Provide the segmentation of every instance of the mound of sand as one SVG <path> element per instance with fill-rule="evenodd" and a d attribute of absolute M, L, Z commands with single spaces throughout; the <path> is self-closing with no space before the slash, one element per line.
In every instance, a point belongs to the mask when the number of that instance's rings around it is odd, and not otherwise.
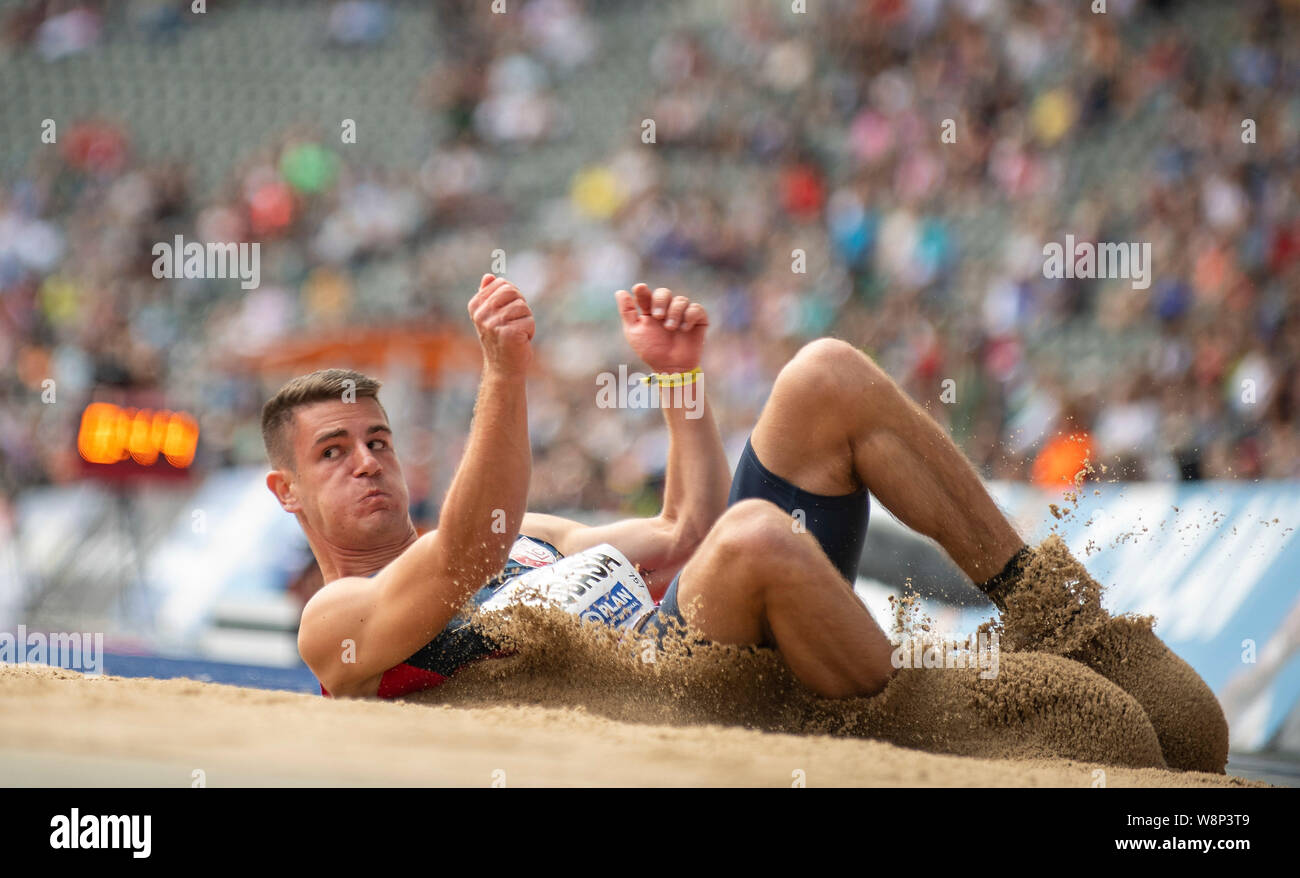
<path fill-rule="evenodd" d="M 903 667 L 874 698 L 820 699 L 793 677 L 775 650 L 702 643 L 679 630 L 657 648 L 553 608 L 514 607 L 505 613 L 480 614 L 476 622 L 511 655 L 469 666 L 441 687 L 416 694 L 402 704 L 332 700 L 189 682 L 82 678 L 69 672 L 20 666 L 0 672 L 0 740 L 8 742 L 0 769 L 28 772 L 8 782 L 61 782 L 30 767 L 92 759 L 91 777 L 120 775 L 120 760 L 145 760 L 149 777 L 172 777 L 162 765 L 224 765 L 231 783 L 422 783 L 479 785 L 498 768 L 525 784 L 786 784 L 801 770 L 808 784 L 1092 784 L 1094 766 L 1107 766 L 1108 785 L 1244 785 L 1223 775 L 1167 771 L 1169 765 L 1220 771 L 1227 755 L 1227 730 L 1216 700 L 1198 676 L 1153 636 L 1149 619 L 1112 618 L 1101 607 L 1101 589 L 1054 536 L 1036 549 L 1022 591 L 1009 597 L 1007 614 L 994 628 L 1004 640 L 995 675 L 980 667 Z M 906 598 L 896 607 L 895 636 L 925 640 L 927 626 Z"/>
<path fill-rule="evenodd" d="M 523 705 L 471 707 L 324 698 L 179 680 L 151 680 L 93 677 L 43 666 L 0 666 L 0 783 L 11 785 L 103 785 L 190 786 L 200 770 L 207 785 L 414 785 L 505 786 L 624 785 L 863 786 L 868 785 L 975 786 L 1092 786 L 1102 769 L 1106 786 L 1264 786 L 1237 778 L 1145 768 L 1124 768 L 1059 758 L 1001 759 L 939 755 L 860 738 L 768 733 L 732 727 L 621 722 L 583 709 Z M 508 659 L 495 666 L 508 678 Z"/>
<path fill-rule="evenodd" d="M 1055 534 L 1034 549 L 1018 590 L 1010 596 L 1002 622 L 984 628 L 1001 632 L 1000 662 L 992 679 L 979 668 L 902 668 L 880 694 L 870 698 L 820 699 L 797 681 L 774 650 L 702 644 L 679 630 L 660 647 L 628 640 L 555 610 L 530 607 L 479 617 L 478 623 L 514 656 L 465 668 L 450 683 L 416 697 L 431 703 L 479 706 L 504 703 L 579 708 L 622 722 L 716 723 L 777 732 L 872 738 L 930 752 L 999 759 L 1062 758 L 1127 766 L 1221 771 L 1227 756 L 1227 732 L 1221 710 L 1197 675 L 1154 638 L 1150 619 L 1113 618 L 1101 607 L 1102 589 Z M 895 606 L 894 638 L 925 639 L 930 626 L 907 596 Z"/>
<path fill-rule="evenodd" d="M 474 707 L 508 704 L 579 709 L 622 723 L 649 722 L 677 726 L 693 724 L 738 725 L 758 731 L 877 739 L 909 748 L 990 759 L 1061 758 L 1136 767 L 1166 768 L 1157 738 L 1143 710 L 1131 696 L 1080 663 L 1046 653 L 1003 653 L 996 677 L 982 680 L 980 669 L 902 668 L 879 695 L 869 698 L 824 699 L 800 685 L 774 651 L 692 643 L 673 637 L 659 651 L 635 642 L 620 642 L 609 630 L 585 624 L 562 612 L 521 607 L 512 618 L 493 625 L 492 635 L 517 652 L 509 658 L 485 661 L 464 669 L 445 685 L 411 697 L 425 703 Z"/>
<path fill-rule="evenodd" d="M 1052 534 L 1034 549 L 1024 570 L 1021 587 L 1007 597 L 1006 609 L 998 623 L 984 626 L 1001 632 L 1003 646 L 1012 651 L 1045 652 L 1077 661 L 1132 696 L 1143 709 L 1158 738 L 1165 763 L 1171 768 L 1222 773 L 1228 757 L 1229 732 L 1224 712 L 1213 693 L 1191 666 L 1170 650 L 1154 633 L 1154 617 L 1129 614 L 1113 618 L 1102 606 L 1103 588 L 1070 552 L 1059 535 Z"/>

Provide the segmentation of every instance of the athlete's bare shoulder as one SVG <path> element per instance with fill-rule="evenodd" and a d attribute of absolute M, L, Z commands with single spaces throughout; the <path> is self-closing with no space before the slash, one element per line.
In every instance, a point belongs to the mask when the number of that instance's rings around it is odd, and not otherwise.
<path fill-rule="evenodd" d="M 298 632 L 298 648 L 303 661 L 323 680 L 325 668 L 337 661 L 346 647 L 350 631 L 354 639 L 370 608 L 374 605 L 379 585 L 373 577 L 348 576 L 336 579 L 324 585 L 308 600 L 303 609 Z"/>
<path fill-rule="evenodd" d="M 409 583 L 419 583 L 421 595 L 438 590 L 419 569 L 421 555 L 411 549 L 436 541 L 436 529 L 419 537 L 380 569 L 368 575 L 348 575 L 327 582 L 305 603 L 301 616 L 298 635 L 299 652 L 303 660 L 330 690 L 348 688 L 387 669 L 388 649 L 374 647 L 376 643 L 390 646 L 414 636 L 403 627 L 409 619 Z"/>

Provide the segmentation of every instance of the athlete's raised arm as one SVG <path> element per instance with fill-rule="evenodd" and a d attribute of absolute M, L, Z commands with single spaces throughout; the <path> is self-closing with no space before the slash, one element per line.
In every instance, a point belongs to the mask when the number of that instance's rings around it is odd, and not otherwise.
<path fill-rule="evenodd" d="M 691 383 L 682 388 L 660 387 L 660 394 L 674 394 L 671 405 L 663 405 L 670 438 L 663 509 L 658 516 L 617 521 L 604 525 L 589 526 L 561 518 L 530 513 L 524 518 L 523 533 L 549 540 L 565 556 L 608 541 L 641 568 L 653 595 L 658 598 L 726 507 L 731 476 L 722 441 L 705 393 L 705 376 L 692 373 L 700 364 L 708 317 L 702 305 L 662 287 L 653 291 L 644 283 L 615 293 L 625 335 L 632 348 L 655 373 L 679 375 Z"/>
<path fill-rule="evenodd" d="M 485 581 L 503 568 L 524 514 L 531 468 L 525 397 L 525 373 L 531 359 L 535 325 L 530 309 L 517 288 L 508 281 L 487 274 L 467 306 L 480 338 L 484 367 L 468 441 L 441 510 L 438 529 L 420 537 L 372 578 L 347 577 L 328 584 L 304 609 L 298 644 L 304 660 L 333 695 L 369 694 L 370 683 L 430 641 Z M 343 639 L 354 641 L 349 661 L 339 661 Z"/>

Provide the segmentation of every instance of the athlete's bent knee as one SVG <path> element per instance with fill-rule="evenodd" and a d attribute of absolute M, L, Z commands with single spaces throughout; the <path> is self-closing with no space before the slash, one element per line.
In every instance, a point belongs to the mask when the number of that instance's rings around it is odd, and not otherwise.
<path fill-rule="evenodd" d="M 887 375 L 870 357 L 847 342 L 832 338 L 821 338 L 804 345 L 786 365 L 778 377 L 778 383 L 796 388 L 800 394 L 835 406 L 847 396 L 862 401 L 864 392 L 887 386 L 889 382 Z"/>
<path fill-rule="evenodd" d="M 763 554 L 779 547 L 785 536 L 794 536 L 793 518 L 770 501 L 754 498 L 749 498 L 738 502 L 727 509 L 714 526 L 711 540 L 715 551 L 728 556 L 729 561 L 742 565 L 761 561 Z"/>
<path fill-rule="evenodd" d="M 824 337 L 807 343 L 800 348 L 791 362 L 797 362 L 819 370 L 831 372 L 859 365 L 866 355 L 847 342 L 836 338 Z"/>

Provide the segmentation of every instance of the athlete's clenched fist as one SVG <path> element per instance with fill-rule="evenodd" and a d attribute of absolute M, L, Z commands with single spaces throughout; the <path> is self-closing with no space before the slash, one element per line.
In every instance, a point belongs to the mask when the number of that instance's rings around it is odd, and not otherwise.
<path fill-rule="evenodd" d="M 525 370 L 530 362 L 532 353 L 531 343 L 535 330 L 535 323 L 531 310 L 517 287 L 504 278 L 498 278 L 491 274 L 484 274 L 479 289 L 468 303 L 468 310 L 477 330 L 486 362 L 489 367 L 513 373 Z"/>
<path fill-rule="evenodd" d="M 703 306 L 666 288 L 650 289 L 645 283 L 638 283 L 631 291 L 619 290 L 615 294 L 623 324 L 625 336 L 635 352 L 656 372 L 688 372 L 699 366 L 704 339 L 708 324 L 708 316 Z"/>

